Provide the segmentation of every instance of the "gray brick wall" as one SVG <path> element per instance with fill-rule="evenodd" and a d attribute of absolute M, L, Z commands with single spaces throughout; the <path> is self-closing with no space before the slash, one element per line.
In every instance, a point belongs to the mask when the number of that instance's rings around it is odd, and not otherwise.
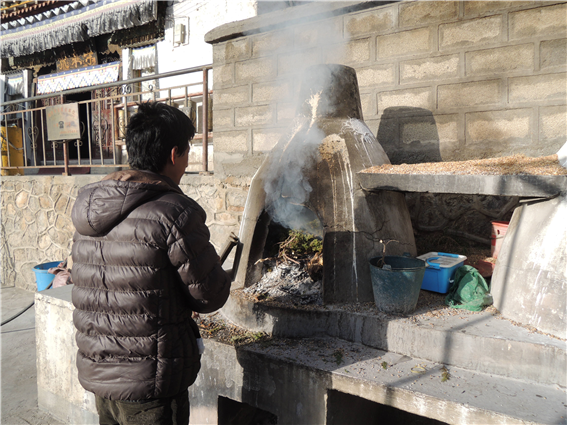
<path fill-rule="evenodd" d="M 295 8 L 291 19 L 285 14 L 263 16 L 217 28 L 206 36 L 214 50 L 215 171 L 219 177 L 231 175 L 252 176 L 264 156 L 290 126 L 295 113 L 294 101 L 299 89 L 302 73 L 308 66 L 323 63 L 341 63 L 357 69 L 364 118 L 394 163 L 407 162 L 469 159 L 522 153 L 533 156 L 553 154 L 567 139 L 566 94 L 567 80 L 567 2 L 539 2 L 527 1 L 423 2 L 404 1 L 355 11 L 330 7 L 332 15 L 313 7 Z M 425 147 L 431 155 L 413 155 Z"/>

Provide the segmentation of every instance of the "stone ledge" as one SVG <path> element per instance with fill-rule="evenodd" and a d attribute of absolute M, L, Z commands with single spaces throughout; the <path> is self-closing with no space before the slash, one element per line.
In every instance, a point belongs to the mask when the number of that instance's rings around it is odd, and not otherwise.
<path fill-rule="evenodd" d="M 244 36 L 261 33 L 285 27 L 322 19 L 375 7 L 377 5 L 373 2 L 360 2 L 338 1 L 336 2 L 326 2 L 324 6 L 320 4 L 308 4 L 287 9 L 284 13 L 277 11 L 265 14 L 251 18 L 222 25 L 206 33 L 204 38 L 206 43 L 214 44 Z M 387 5 L 396 1 L 382 3 L 381 6 Z"/>
<path fill-rule="evenodd" d="M 365 173 L 361 172 L 357 174 L 364 190 L 372 191 L 385 190 L 416 192 L 493 195 L 498 196 L 543 197 L 549 197 L 554 196 L 567 189 L 567 176 L 505 175 L 422 175 Z"/>
<path fill-rule="evenodd" d="M 197 423 L 206 423 L 219 415 L 219 395 L 266 410 L 278 417 L 278 423 L 311 423 L 334 424 L 329 398 L 333 391 L 447 423 L 502 424 L 525 423 L 563 423 L 566 409 L 564 405 L 565 391 L 554 386 L 527 385 L 526 382 L 448 367 L 448 380 L 443 380 L 443 365 L 380 350 L 331 338 L 315 338 L 304 340 L 273 340 L 236 348 L 212 339 L 205 340 L 206 350 L 202 360 L 202 369 L 196 383 L 189 389 L 192 406 L 191 419 Z"/>
<path fill-rule="evenodd" d="M 354 342 L 375 348 L 467 369 L 475 372 L 488 373 L 505 377 L 530 381 L 548 385 L 555 384 L 567 386 L 566 342 L 541 334 L 531 333 L 526 329 L 497 318 L 486 312 L 473 314 L 461 313 L 455 316 L 422 319 L 411 316 L 403 318 L 381 314 L 354 313 L 331 305 L 314 310 L 304 310 L 280 307 L 273 307 L 250 301 L 233 293 L 221 312 L 230 322 L 254 332 L 263 331 L 276 337 L 295 338 L 309 338 L 322 335 Z"/>

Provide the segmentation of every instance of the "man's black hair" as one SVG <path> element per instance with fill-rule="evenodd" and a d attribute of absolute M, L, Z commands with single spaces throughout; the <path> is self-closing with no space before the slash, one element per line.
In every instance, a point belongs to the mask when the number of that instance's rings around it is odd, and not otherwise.
<path fill-rule="evenodd" d="M 177 146 L 179 155 L 183 154 L 189 147 L 189 141 L 195 136 L 195 128 L 190 118 L 177 108 L 162 103 L 152 102 L 138 103 L 138 112 L 132 116 L 127 128 L 126 143 L 129 165 L 134 169 L 151 171 L 157 173 L 162 172 L 168 162 L 173 148 Z"/>

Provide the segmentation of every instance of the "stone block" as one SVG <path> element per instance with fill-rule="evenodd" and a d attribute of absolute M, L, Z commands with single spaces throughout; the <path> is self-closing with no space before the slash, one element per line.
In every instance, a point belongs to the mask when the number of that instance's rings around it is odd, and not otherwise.
<path fill-rule="evenodd" d="M 15 204 L 17 208 L 21 209 L 26 208 L 29 200 L 30 196 L 29 192 L 25 191 L 20 191 L 16 196 L 15 200 Z"/>
<path fill-rule="evenodd" d="M 253 152 L 269 152 L 275 146 L 282 136 L 282 129 L 262 129 L 260 130 L 253 130 L 252 134 L 253 140 Z"/>
<path fill-rule="evenodd" d="M 476 47 L 478 46 L 502 41 L 502 15 L 497 15 L 484 18 L 457 22 L 455 23 L 444 24 L 439 26 L 439 49 L 444 50 L 472 46 Z"/>
<path fill-rule="evenodd" d="M 305 71 L 305 69 L 311 66 L 317 65 L 323 62 L 324 54 L 324 50 L 313 48 L 303 51 L 286 54 L 278 55 L 278 59 L 277 70 L 278 76 L 293 74 L 300 74 Z"/>
<path fill-rule="evenodd" d="M 260 106 L 254 106 L 238 108 L 235 109 L 235 126 L 238 127 L 249 126 L 253 125 L 266 124 L 271 122 L 274 120 L 275 112 L 273 105 L 262 105 Z"/>
<path fill-rule="evenodd" d="M 215 130 L 228 127 L 234 127 L 234 108 L 228 109 L 214 109 L 214 126 Z"/>
<path fill-rule="evenodd" d="M 28 208 L 29 208 L 31 212 L 35 213 L 40 210 L 41 207 L 40 206 L 39 201 L 37 196 L 31 196 L 28 202 Z"/>
<path fill-rule="evenodd" d="M 391 7 L 390 8 L 376 9 L 368 12 L 364 12 L 348 15 L 345 16 L 345 31 L 352 37 L 368 34 L 378 34 L 390 32 L 395 29 L 395 8 Z"/>
<path fill-rule="evenodd" d="M 60 194 L 65 192 L 64 187 L 63 185 L 59 184 L 54 184 L 50 187 L 49 192 L 49 196 L 53 199 L 57 199 Z"/>
<path fill-rule="evenodd" d="M 31 208 L 27 208 L 22 210 L 22 215 L 26 223 L 31 223 L 35 221 L 35 217 L 34 213 L 29 209 Z"/>
<path fill-rule="evenodd" d="M 295 27 L 293 31 L 293 45 L 297 49 L 298 45 L 304 48 L 317 48 L 323 51 L 327 51 L 332 48 L 332 45 L 343 42 L 343 22 L 342 17 L 336 17 L 334 18 L 317 21 Z"/>
<path fill-rule="evenodd" d="M 360 95 L 363 117 L 368 117 L 376 115 L 377 111 L 376 103 L 374 102 L 375 96 L 371 93 L 361 93 Z"/>
<path fill-rule="evenodd" d="M 218 89 L 218 88 L 232 85 L 234 80 L 234 64 L 230 63 L 225 65 L 215 66 L 213 69 L 213 85 L 214 89 Z"/>
<path fill-rule="evenodd" d="M 525 109 L 520 109 L 501 111 L 467 113 L 465 117 L 466 123 L 466 132 L 465 136 L 467 145 L 507 145 L 513 143 L 517 145 L 526 145 L 532 143 L 532 109 L 527 108 Z"/>
<path fill-rule="evenodd" d="M 214 94 L 215 102 L 214 101 L 215 108 L 238 105 L 248 104 L 250 101 L 250 86 L 248 85 L 241 86 L 230 88 L 225 89 L 215 90 Z"/>
<path fill-rule="evenodd" d="M 215 131 L 215 137 L 214 144 L 216 152 L 224 152 L 228 153 L 237 152 L 248 152 L 248 130 L 243 130 L 241 131 Z"/>
<path fill-rule="evenodd" d="M 14 191 L 15 187 L 14 182 L 9 180 L 4 180 L 2 183 L 2 192 L 7 192 Z"/>
<path fill-rule="evenodd" d="M 424 109 L 431 112 L 435 107 L 433 92 L 429 86 L 424 88 L 419 88 L 384 92 L 378 93 L 377 97 L 378 115 L 383 114 L 386 109 L 393 108 L 407 107 Z"/>
<path fill-rule="evenodd" d="M 567 4 L 561 4 L 537 8 L 515 12 L 509 14 L 509 36 L 511 40 L 533 37 L 540 37 L 546 35 L 556 35 L 564 37 L 567 33 Z"/>
<path fill-rule="evenodd" d="M 455 54 L 415 60 L 406 61 L 400 62 L 400 82 L 405 83 L 423 81 L 441 80 L 446 79 L 455 78 L 459 76 L 460 62 L 460 56 Z"/>
<path fill-rule="evenodd" d="M 200 185 L 198 190 L 202 197 L 206 198 L 210 198 L 217 194 L 218 190 L 218 188 L 212 185 Z"/>
<path fill-rule="evenodd" d="M 540 142 L 553 141 L 559 140 L 563 143 L 567 138 L 567 106 L 563 105 L 559 106 L 539 107 L 539 138 Z"/>
<path fill-rule="evenodd" d="M 41 210 L 36 213 L 36 222 L 39 228 L 42 229 L 47 229 L 49 226 L 49 224 L 46 211 Z"/>
<path fill-rule="evenodd" d="M 262 80 L 273 78 L 276 76 L 276 62 L 274 58 L 263 58 L 240 62 L 235 63 L 235 79 L 237 83 L 248 82 L 253 83 Z"/>
<path fill-rule="evenodd" d="M 243 190 L 229 190 L 227 193 L 227 205 L 234 207 L 244 208 L 246 204 L 248 192 Z"/>
<path fill-rule="evenodd" d="M 524 77 L 509 78 L 509 102 L 525 102 L 545 100 L 552 100 L 557 99 L 565 101 L 567 94 L 567 73 L 559 73 L 555 74 L 547 74 Z"/>
<path fill-rule="evenodd" d="M 62 195 L 56 200 L 55 205 L 55 211 L 59 213 L 64 213 L 66 209 L 69 199 L 66 195 Z"/>
<path fill-rule="evenodd" d="M 32 184 L 32 189 L 31 193 L 34 195 L 38 196 L 43 194 L 44 192 L 45 194 L 44 185 L 37 181 L 34 181 Z"/>
<path fill-rule="evenodd" d="M 421 2 L 416 2 L 400 3 L 399 14 L 399 23 L 400 27 L 405 27 L 422 26 L 443 21 L 452 20 L 458 18 L 459 8 L 459 2 L 455 1 L 441 1 L 433 2 L 429 1 Z"/>
<path fill-rule="evenodd" d="M 53 207 L 53 203 L 50 197 L 45 195 L 43 195 L 39 197 L 39 202 L 42 209 L 49 209 Z"/>
<path fill-rule="evenodd" d="M 43 234 L 38 237 L 38 247 L 42 250 L 47 249 L 51 244 L 52 243 L 50 238 L 47 234 Z"/>
<path fill-rule="evenodd" d="M 70 218 L 64 215 L 59 215 L 56 220 L 55 224 L 55 228 L 60 231 L 63 232 L 67 232 L 72 235 L 75 229 Z"/>
<path fill-rule="evenodd" d="M 27 259 L 27 249 L 23 248 L 15 248 L 17 249 L 13 249 L 12 254 L 13 252 L 13 258 L 16 263 L 20 263 L 26 261 Z"/>
<path fill-rule="evenodd" d="M 225 200 L 223 196 L 218 196 L 214 198 L 214 210 L 217 211 L 222 211 L 226 209 L 226 207 Z"/>
<path fill-rule="evenodd" d="M 47 215 L 48 223 L 53 224 L 55 223 L 55 218 L 56 220 L 57 215 L 54 211 L 50 210 L 52 211 L 47 211 Z"/>
<path fill-rule="evenodd" d="M 16 231 L 10 232 L 11 233 L 6 232 L 7 236 L 6 241 L 7 241 L 7 245 L 12 248 L 21 247 L 21 235 L 24 230 L 25 232 L 25 228 L 23 229 L 17 229 Z M 16 260 L 15 257 L 14 260 Z"/>
<path fill-rule="evenodd" d="M 234 213 L 243 213 L 245 208 L 244 207 L 236 206 L 229 206 L 228 209 L 229 212 Z M 237 221 L 240 222 L 240 220 Z"/>
<path fill-rule="evenodd" d="M 37 247 L 37 242 L 38 228 L 36 224 L 32 222 L 33 223 L 29 223 L 25 231 L 21 235 L 21 240 L 20 242 L 21 246 L 32 247 Z"/>
<path fill-rule="evenodd" d="M 231 214 L 227 212 L 222 212 L 224 213 L 215 213 L 214 216 L 214 220 L 219 223 L 221 223 L 227 225 L 234 225 L 238 223 L 238 220 L 235 215 Z"/>
<path fill-rule="evenodd" d="M 458 147 L 460 142 L 459 139 L 459 116 L 456 114 L 452 114 L 448 115 L 439 115 L 435 116 L 436 125 L 439 138 L 439 148 L 441 153 L 441 157 L 445 160 L 445 158 L 453 153 Z"/>
<path fill-rule="evenodd" d="M 567 39 L 563 38 L 560 39 L 545 41 L 540 42 L 540 68 L 542 69 L 559 66 L 564 66 L 567 62 Z"/>
<path fill-rule="evenodd" d="M 446 155 L 448 150 L 454 150 L 459 141 L 458 136 L 459 123 L 457 114 L 434 116 L 432 112 L 417 108 L 401 107 L 388 109 L 382 116 L 378 128 L 377 137 L 393 164 L 406 163 L 437 162 L 442 160 L 442 154 Z"/>
<path fill-rule="evenodd" d="M 277 119 L 278 124 L 284 123 L 293 120 L 296 114 L 296 105 L 293 103 L 278 103 L 276 107 L 277 109 L 276 113 Z"/>
<path fill-rule="evenodd" d="M 228 41 L 224 43 L 220 43 L 213 46 L 213 63 L 223 63 L 250 58 L 251 54 L 251 45 L 250 40 L 247 36 L 242 38 Z"/>
<path fill-rule="evenodd" d="M 464 13 L 465 17 L 469 17 L 488 14 L 501 11 L 533 5 L 535 1 L 510 1 L 499 0 L 495 1 L 467 1 L 463 2 L 464 6 Z"/>
<path fill-rule="evenodd" d="M 501 80 L 489 80 L 484 81 L 444 85 L 438 86 L 438 108 L 468 107 L 482 105 L 497 104 L 501 102 L 502 96 L 502 84 Z"/>
<path fill-rule="evenodd" d="M 357 73 L 358 84 L 360 88 L 371 86 L 393 85 L 395 82 L 395 64 L 381 64 L 371 67 L 359 69 L 358 68 Z"/>
<path fill-rule="evenodd" d="M 471 76 L 520 71 L 532 72 L 534 68 L 534 45 L 531 43 L 519 45 L 502 47 L 498 48 L 467 52 L 465 56 L 466 70 L 466 75 Z"/>
<path fill-rule="evenodd" d="M 327 52 L 326 59 L 326 63 L 357 64 L 369 61 L 371 59 L 370 46 L 370 38 L 365 38 L 352 41 L 343 46 L 335 46 Z"/>
<path fill-rule="evenodd" d="M 421 28 L 414 30 L 401 32 L 377 37 L 377 59 L 388 58 L 398 56 L 403 56 L 431 52 L 433 43 L 432 38 L 431 28 Z"/>
<path fill-rule="evenodd" d="M 284 51 L 292 46 L 290 42 L 290 36 L 289 31 L 277 31 L 275 32 L 267 33 L 251 38 L 252 50 L 252 57 L 256 57 L 273 55 Z"/>
<path fill-rule="evenodd" d="M 293 81 L 285 79 L 286 80 L 279 80 L 275 82 L 253 84 L 252 89 L 252 100 L 254 103 L 265 102 L 277 102 L 290 100 L 293 94 Z"/>

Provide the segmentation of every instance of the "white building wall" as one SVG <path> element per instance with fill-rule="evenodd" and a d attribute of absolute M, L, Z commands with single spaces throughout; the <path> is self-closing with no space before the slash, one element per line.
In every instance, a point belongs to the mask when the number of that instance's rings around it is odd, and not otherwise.
<path fill-rule="evenodd" d="M 163 73 L 188 68 L 211 64 L 213 59 L 211 46 L 204 41 L 205 34 L 216 27 L 224 24 L 249 18 L 257 15 L 257 0 L 177 0 L 167 11 L 165 39 L 157 44 L 157 51 L 158 73 Z M 202 83 L 202 73 L 196 73 L 190 76 L 171 77 L 160 82 L 160 89 L 193 82 Z M 176 23 L 188 23 L 188 32 L 185 43 L 175 45 L 174 40 L 174 28 Z M 209 88 L 212 88 L 212 71 L 209 71 Z M 195 91 L 201 91 L 200 86 L 195 86 Z"/>

